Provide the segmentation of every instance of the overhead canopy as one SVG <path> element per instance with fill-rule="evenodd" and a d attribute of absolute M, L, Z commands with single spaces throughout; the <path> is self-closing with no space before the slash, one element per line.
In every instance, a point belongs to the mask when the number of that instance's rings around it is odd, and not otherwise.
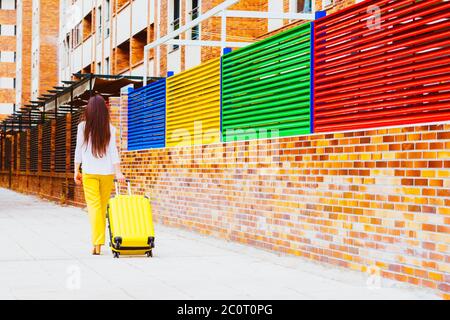
<path fill-rule="evenodd" d="M 64 86 L 54 86 L 55 90 L 50 90 L 25 106 L 19 111 L 14 111 L 14 113 L 2 121 L 0 128 L 3 132 L 27 129 L 48 119 L 54 118 L 61 114 L 72 112 L 86 105 L 90 97 L 95 94 L 100 94 L 106 98 L 114 96 L 119 96 L 121 89 L 127 86 L 131 86 L 135 88 L 140 88 L 143 83 L 143 77 L 135 76 L 89 74 L 74 73 L 74 76 L 79 79 L 75 81 L 63 81 Z M 153 82 L 162 78 L 157 77 L 149 77 L 146 82 Z"/>

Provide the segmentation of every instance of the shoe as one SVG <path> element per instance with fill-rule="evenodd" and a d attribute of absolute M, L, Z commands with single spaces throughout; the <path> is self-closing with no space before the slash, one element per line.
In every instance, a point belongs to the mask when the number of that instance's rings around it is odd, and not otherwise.
<path fill-rule="evenodd" d="M 101 253 L 101 246 L 99 245 L 95 245 L 97 246 L 94 246 L 92 253 L 92 255 L 100 255 Z"/>

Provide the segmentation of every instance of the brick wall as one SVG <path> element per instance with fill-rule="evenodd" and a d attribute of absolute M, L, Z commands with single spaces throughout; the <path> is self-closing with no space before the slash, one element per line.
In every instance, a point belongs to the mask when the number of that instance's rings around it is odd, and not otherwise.
<path fill-rule="evenodd" d="M 0 89 L 0 103 L 15 103 L 15 90 L 13 89 Z"/>
<path fill-rule="evenodd" d="M 38 95 L 42 94 L 51 89 L 58 83 L 58 48 L 59 26 L 59 8 L 60 0 L 40 0 L 40 29 L 39 27 L 40 34 L 40 46 L 39 87 Z"/>
<path fill-rule="evenodd" d="M 16 67 L 15 63 L 11 62 L 0 62 L 0 73 L 1 77 L 5 77 L 14 78 L 16 77 Z"/>
<path fill-rule="evenodd" d="M 136 151 L 127 152 L 127 97 L 110 98 L 111 118 L 118 131 L 118 144 L 122 149 L 122 165 L 125 175 L 131 179 L 134 193 L 149 195 L 152 201 L 155 219 L 161 223 L 266 249 L 364 272 L 377 267 L 383 277 L 434 289 L 445 298 L 450 299 L 449 275 L 450 271 L 450 123 L 446 123 L 300 136 L 266 140 Z M 70 186 L 72 174 L 35 174 L 14 170 L 12 188 L 19 191 L 35 194 L 60 203 L 83 206 L 84 202 L 82 188 Z M 8 187 L 8 173 L 4 171 L 0 175 L 0 186 Z"/>
<path fill-rule="evenodd" d="M 17 61 L 21 60 L 22 65 L 21 74 L 22 84 L 21 82 L 22 90 L 20 99 L 21 100 L 17 102 L 22 105 L 28 104 L 31 97 L 31 63 L 32 55 L 31 51 L 32 41 L 32 0 L 22 0 L 22 20 L 17 22 L 21 24 L 22 32 L 22 51 L 17 53 Z"/>
<path fill-rule="evenodd" d="M 16 23 L 16 11 L 14 10 L 5 10 L 0 9 L 0 25 L 15 25 Z"/>
<path fill-rule="evenodd" d="M 0 52 L 5 51 L 16 51 L 16 36 L 6 36 L 2 35 L 0 38 Z M 16 21 L 16 10 L 0 10 L 0 25 L 5 24 L 14 25 Z M 15 63 L 8 63 L 4 62 L 0 64 L 0 78 L 15 78 Z M 16 98 L 14 89 L 6 89 L 2 88 L 4 89 L 0 89 L 0 103 L 15 103 Z M 0 121 L 6 116 L 0 114 Z"/>
<path fill-rule="evenodd" d="M 131 179 L 134 192 L 148 195 L 152 200 L 155 219 L 161 223 L 266 249 L 281 252 L 364 272 L 369 268 L 378 267 L 383 277 L 435 289 L 446 298 L 450 298 L 450 240 L 450 123 L 290 137 L 278 139 L 198 146 L 122 152 L 124 174 Z M 120 121 L 125 125 L 123 116 Z"/>

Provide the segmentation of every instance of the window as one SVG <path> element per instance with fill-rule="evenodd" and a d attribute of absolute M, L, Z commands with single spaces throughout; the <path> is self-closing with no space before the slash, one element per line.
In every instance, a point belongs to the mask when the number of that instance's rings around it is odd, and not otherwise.
<path fill-rule="evenodd" d="M 16 34 L 16 26 L 14 25 L 0 25 L 0 35 L 3 36 L 15 36 Z"/>
<path fill-rule="evenodd" d="M 171 21 L 169 30 L 172 31 L 178 30 L 180 27 L 180 0 L 172 0 L 172 4 L 171 8 L 172 14 L 168 15 L 172 17 L 172 21 Z M 179 46 L 177 45 L 173 45 L 172 47 L 172 51 L 178 50 Z M 179 36 L 178 36 L 173 39 L 179 39 Z"/>
<path fill-rule="evenodd" d="M 105 58 L 104 69 L 104 73 L 107 75 L 111 74 L 110 73 L 110 61 L 109 57 L 107 58 Z"/>
<path fill-rule="evenodd" d="M 102 69 L 101 62 L 98 62 L 97 65 L 96 73 L 98 74 L 102 74 Z"/>
<path fill-rule="evenodd" d="M 110 22 L 111 4 L 110 0 L 106 0 L 105 5 L 105 39 L 109 37 L 110 33 Z"/>
<path fill-rule="evenodd" d="M 291 0 L 291 11 L 293 11 L 297 13 L 311 13 L 312 11 L 312 0 Z"/>
<path fill-rule="evenodd" d="M 0 114 L 12 114 L 14 109 L 14 104 L 12 103 L 0 103 Z"/>
<path fill-rule="evenodd" d="M 15 52 L 9 51 L 2 51 L 4 52 L 0 52 L 0 62 L 7 62 L 14 63 L 16 58 Z"/>
<path fill-rule="evenodd" d="M 71 49 L 70 42 L 70 33 L 67 33 L 64 41 L 64 45 L 63 62 L 63 66 L 66 67 L 69 65 L 70 49 Z"/>
<path fill-rule="evenodd" d="M 17 7 L 17 1 L 15 0 L 0 0 L 0 9 L 5 10 L 15 10 Z"/>
<path fill-rule="evenodd" d="M 102 37 L 102 6 L 99 6 L 97 10 L 96 20 L 97 30 L 97 43 L 101 41 Z"/>
<path fill-rule="evenodd" d="M 15 78 L 9 78 L 3 77 L 5 78 L 0 78 L 0 89 L 15 89 Z"/>
<path fill-rule="evenodd" d="M 191 10 L 189 13 L 189 18 L 191 22 L 197 18 L 198 18 L 200 12 L 199 1 L 200 0 L 190 0 L 191 2 Z M 198 24 L 191 29 L 191 39 L 194 40 L 198 40 L 200 37 L 200 29 Z"/>
<path fill-rule="evenodd" d="M 82 38 L 82 23 L 79 23 L 72 31 L 72 48 L 76 48 L 81 42 Z"/>
<path fill-rule="evenodd" d="M 110 15 L 111 9 L 110 11 L 111 4 L 110 0 L 106 0 L 105 5 L 106 8 L 105 13 L 105 21 L 107 21 L 107 23 L 110 19 Z"/>
<path fill-rule="evenodd" d="M 334 4 L 334 0 L 322 0 L 322 8 L 325 9 L 332 7 Z M 356 0 L 356 3 L 361 2 L 361 0 Z"/>

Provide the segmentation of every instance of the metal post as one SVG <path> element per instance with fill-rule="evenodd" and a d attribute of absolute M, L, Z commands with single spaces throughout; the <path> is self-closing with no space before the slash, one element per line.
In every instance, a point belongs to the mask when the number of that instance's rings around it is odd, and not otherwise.
<path fill-rule="evenodd" d="M 14 115 L 16 111 L 16 106 L 14 103 L 13 108 L 13 115 L 11 125 L 11 131 L 14 132 L 14 121 L 15 117 Z"/>
<path fill-rule="evenodd" d="M 222 14 L 221 19 L 221 52 L 222 54 L 226 46 L 225 44 L 227 39 L 227 19 L 226 14 Z"/>
<path fill-rule="evenodd" d="M 72 115 L 73 109 L 73 88 L 71 85 L 70 96 L 70 102 L 71 100 L 70 108 L 70 112 Z"/>
<path fill-rule="evenodd" d="M 55 120 L 57 118 L 58 110 L 57 97 L 55 94 Z"/>
<path fill-rule="evenodd" d="M 143 81 L 143 86 L 145 86 L 147 85 L 148 69 L 148 51 L 146 50 L 144 50 L 144 71 L 145 69 Z"/>
<path fill-rule="evenodd" d="M 45 103 L 43 104 L 42 119 L 42 124 L 46 123 L 45 122 Z"/>
<path fill-rule="evenodd" d="M 92 74 L 90 74 L 89 77 L 89 89 L 90 97 L 92 97 L 92 88 L 93 90 L 92 85 Z"/>

